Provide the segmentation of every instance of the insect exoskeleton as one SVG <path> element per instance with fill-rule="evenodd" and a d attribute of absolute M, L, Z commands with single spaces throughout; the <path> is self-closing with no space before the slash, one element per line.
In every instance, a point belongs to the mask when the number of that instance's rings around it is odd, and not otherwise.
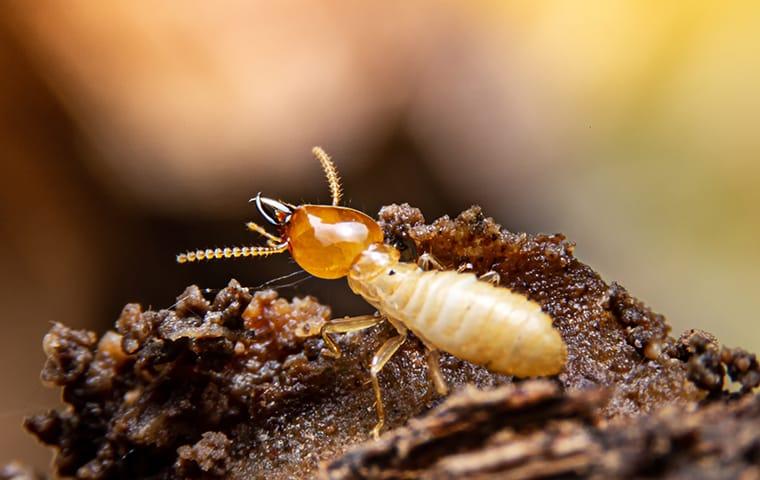
<path fill-rule="evenodd" d="M 399 252 L 392 245 L 374 244 L 359 255 L 348 274 L 349 287 L 386 316 L 400 321 L 426 344 L 471 362 L 483 365 L 495 372 L 523 377 L 552 375 L 560 372 L 565 363 L 566 349 L 560 334 L 552 325 L 552 319 L 541 310 L 540 306 L 523 295 L 478 279 L 475 274 L 444 270 L 425 271 L 415 264 L 399 263 Z"/>
<path fill-rule="evenodd" d="M 378 421 L 372 432 L 376 437 L 383 427 L 385 415 L 378 374 L 406 339 L 409 329 L 427 346 L 430 375 L 439 393 L 446 394 L 447 388 L 438 364 L 438 350 L 486 367 L 492 371 L 521 377 L 555 375 L 563 369 L 567 355 L 566 346 L 558 331 L 552 325 L 552 318 L 542 311 L 540 305 L 523 295 L 496 285 L 499 275 L 492 273 L 480 278 L 473 274 L 443 269 L 431 255 L 422 255 L 417 263 L 400 262 L 399 250 L 383 242 L 383 232 L 375 220 L 360 211 L 340 206 L 341 189 L 337 169 L 322 149 L 316 146 L 313 151 L 325 171 L 332 195 L 332 205 L 293 205 L 258 195 L 252 199 L 263 218 L 278 228 L 279 235 L 273 235 L 257 224 L 249 222 L 247 228 L 267 238 L 267 246 L 239 247 L 198 250 L 178 255 L 177 260 L 181 263 L 206 259 L 263 256 L 289 251 L 300 267 L 316 277 L 328 279 L 347 277 L 350 288 L 378 310 L 378 314 L 333 319 L 320 329 L 328 354 L 337 357 L 342 355 L 331 334 L 363 330 L 388 320 L 398 333 L 385 341 L 370 361 L 370 376 L 375 394 Z M 422 268 L 432 264 L 436 269 Z"/>

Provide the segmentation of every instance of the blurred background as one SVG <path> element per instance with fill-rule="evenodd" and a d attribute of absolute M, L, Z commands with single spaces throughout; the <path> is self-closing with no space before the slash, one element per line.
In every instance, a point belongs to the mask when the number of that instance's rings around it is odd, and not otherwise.
<path fill-rule="evenodd" d="M 188 283 L 218 289 L 233 277 L 250 286 L 297 269 L 285 255 L 263 261 L 229 261 L 177 266 L 173 256 L 182 249 L 258 243 L 242 224 L 257 215 L 246 200 L 258 191 L 296 203 L 326 201 L 329 195 L 319 165 L 310 155 L 312 145 L 323 145 L 340 167 L 349 205 L 374 214 L 382 204 L 408 202 L 423 209 L 428 220 L 477 204 L 509 230 L 564 233 L 578 244 L 576 255 L 610 281 L 616 280 L 669 319 L 676 336 L 688 327 L 706 328 L 728 345 L 760 350 L 757 316 L 760 221 L 760 54 L 759 8 L 755 2 L 554 1 L 550 2 L 252 2 L 104 2 L 96 0 L 44 1 L 8 0 L 0 3 L 0 215 L 1 394 L 0 403 L 0 463 L 16 458 L 44 467 L 50 455 L 21 430 L 22 416 L 56 404 L 58 393 L 40 386 L 41 340 L 53 321 L 101 332 L 110 327 L 127 301 L 155 308 L 168 307 Z M 285 296 L 315 294 L 338 315 L 368 311 L 343 283 L 311 280 L 281 291 Z"/>

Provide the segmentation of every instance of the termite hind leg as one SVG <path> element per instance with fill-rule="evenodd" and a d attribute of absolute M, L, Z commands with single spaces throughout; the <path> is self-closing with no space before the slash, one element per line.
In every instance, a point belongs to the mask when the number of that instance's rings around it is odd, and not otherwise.
<path fill-rule="evenodd" d="M 386 318 L 382 315 L 374 314 L 328 320 L 321 328 L 320 333 L 328 349 L 326 355 L 336 358 L 340 358 L 341 352 L 337 345 L 330 335 L 333 333 L 346 333 L 366 329 L 382 323 Z"/>
<path fill-rule="evenodd" d="M 448 394 L 448 387 L 445 379 L 440 369 L 440 351 L 426 340 L 421 338 L 420 339 L 425 346 L 427 351 L 426 360 L 429 371 L 429 375 L 439 395 L 444 396 Z"/>
<path fill-rule="evenodd" d="M 448 394 L 448 387 L 446 382 L 440 369 L 440 357 L 439 350 L 428 347 L 427 356 L 427 362 L 430 376 L 438 394 L 444 396 Z"/>
<path fill-rule="evenodd" d="M 378 375 L 388 361 L 396 352 L 406 339 L 406 329 L 399 332 L 399 335 L 388 339 L 373 356 L 370 366 L 370 371 L 372 384 L 375 396 L 375 401 L 378 420 L 371 432 L 374 438 L 378 438 L 379 434 L 385 423 L 385 411 L 378 379 Z"/>
<path fill-rule="evenodd" d="M 491 270 L 478 277 L 479 280 L 488 282 L 497 287 L 500 283 L 500 274 L 493 270 Z"/>
<path fill-rule="evenodd" d="M 425 271 L 433 269 L 440 270 L 444 270 L 444 266 L 430 253 L 424 253 L 420 255 L 417 261 L 417 265 Z"/>

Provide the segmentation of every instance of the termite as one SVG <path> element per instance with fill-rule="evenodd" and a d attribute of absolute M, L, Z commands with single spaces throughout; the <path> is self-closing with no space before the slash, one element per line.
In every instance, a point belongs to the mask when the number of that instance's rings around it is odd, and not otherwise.
<path fill-rule="evenodd" d="M 267 246 L 223 248 L 190 251 L 176 256 L 179 263 L 210 259 L 266 256 L 288 251 L 299 266 L 313 276 L 325 279 L 347 278 L 350 289 L 362 297 L 377 310 L 376 314 L 334 319 L 325 323 L 320 332 L 326 346 L 326 354 L 340 358 L 341 352 L 331 335 L 363 330 L 388 321 L 398 333 L 384 342 L 370 362 L 370 376 L 376 400 L 377 422 L 371 433 L 377 438 L 384 424 L 385 416 L 378 374 L 407 338 L 409 330 L 427 347 L 427 359 L 431 378 L 440 395 L 448 391 L 438 363 L 439 351 L 444 351 L 462 359 L 484 366 L 494 372 L 523 377 L 556 375 L 564 368 L 567 354 L 566 346 L 558 331 L 552 325 L 552 318 L 542 310 L 539 304 L 522 294 L 498 286 L 498 273 L 490 272 L 480 277 L 461 270 L 446 270 L 429 254 L 422 254 L 416 263 L 400 262 L 400 251 L 385 242 L 383 232 L 376 221 L 362 212 L 340 205 L 342 193 L 338 172 L 330 157 L 318 146 L 312 152 L 320 162 L 327 178 L 332 198 L 332 205 L 305 204 L 297 206 L 257 194 L 251 201 L 264 219 L 278 229 L 279 235 L 272 235 L 256 223 L 247 223 L 248 229 L 267 238 Z"/>

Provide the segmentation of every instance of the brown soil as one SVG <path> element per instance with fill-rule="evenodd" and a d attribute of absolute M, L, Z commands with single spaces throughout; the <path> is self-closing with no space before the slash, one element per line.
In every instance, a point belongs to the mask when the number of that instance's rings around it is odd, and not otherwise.
<path fill-rule="evenodd" d="M 643 473 L 608 463 L 625 457 L 604 457 L 605 451 L 627 456 L 630 451 L 654 460 L 683 450 L 672 446 L 684 436 L 743 434 L 742 441 L 728 435 L 716 451 L 728 451 L 728 443 L 739 447 L 723 460 L 739 469 L 757 462 L 760 427 L 749 431 L 737 420 L 743 414 L 754 427 L 759 419 L 757 398 L 726 393 L 727 386 L 746 394 L 760 383 L 760 369 L 754 355 L 721 347 L 708 333 L 692 331 L 674 340 L 665 321 L 617 284 L 608 284 L 573 256 L 573 244 L 560 235 L 532 235 L 507 232 L 473 206 L 455 219 L 445 217 L 427 225 L 419 211 L 406 205 L 392 205 L 379 212 L 387 241 L 400 247 L 408 261 L 428 251 L 449 267 L 470 263 L 475 272 L 498 271 L 503 286 L 523 293 L 541 304 L 569 346 L 566 370 L 554 379 L 533 383 L 520 382 L 487 394 L 475 390 L 513 383 L 511 379 L 444 354 L 441 368 L 453 391 L 472 386 L 409 428 L 400 427 L 441 402 L 428 379 L 423 346 L 416 340 L 408 341 L 381 374 L 390 429 L 402 428 L 362 447 L 375 420 L 367 367 L 372 354 L 391 333 L 387 326 L 338 337 L 344 356 L 336 361 L 322 353 L 323 341 L 313 334 L 332 312 L 312 297 L 284 300 L 273 291 L 249 292 L 233 281 L 212 300 L 205 299 L 197 287 L 188 287 L 172 310 L 145 311 L 138 305 L 126 305 L 113 330 L 101 336 L 55 324 L 42 344 L 48 359 L 41 376 L 45 382 L 62 387 L 65 407 L 27 418 L 26 428 L 57 451 L 55 473 L 82 478 L 297 478 L 317 475 L 320 462 L 332 462 L 322 470 L 323 477 L 350 478 L 410 474 L 438 478 L 459 478 L 484 472 L 466 469 L 505 446 L 523 444 L 516 453 L 523 477 L 566 474 L 635 476 Z M 699 418 L 712 424 L 683 431 L 673 412 L 709 404 Z M 467 404 L 448 420 L 466 425 L 460 445 L 450 430 L 435 427 L 442 414 L 461 404 Z M 556 457 L 562 448 L 570 449 L 567 463 L 535 468 L 536 459 Z M 421 448 L 430 454 L 410 462 L 409 448 Z M 426 433 L 412 442 L 405 440 L 410 431 Z M 664 438 L 671 442 L 661 449 L 651 443 Z M 685 466 L 700 455 L 689 453 L 682 462 Z M 492 471 L 506 470 L 502 457 Z"/>

